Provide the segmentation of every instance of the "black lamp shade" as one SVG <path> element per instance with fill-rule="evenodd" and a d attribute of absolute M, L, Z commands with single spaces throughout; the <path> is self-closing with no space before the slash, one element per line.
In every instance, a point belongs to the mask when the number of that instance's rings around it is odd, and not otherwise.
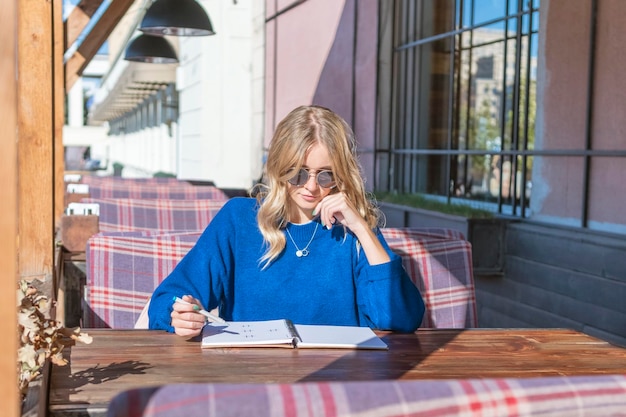
<path fill-rule="evenodd" d="M 143 33 L 150 34 L 157 36 L 171 35 L 178 36 L 205 36 L 215 34 L 210 20 L 207 14 L 201 5 L 194 0 L 156 0 L 146 12 L 139 28 Z"/>
<path fill-rule="evenodd" d="M 170 43 L 163 37 L 141 34 L 130 42 L 125 52 L 124 60 L 139 62 L 164 64 L 177 63 L 178 59 L 175 51 Z"/>

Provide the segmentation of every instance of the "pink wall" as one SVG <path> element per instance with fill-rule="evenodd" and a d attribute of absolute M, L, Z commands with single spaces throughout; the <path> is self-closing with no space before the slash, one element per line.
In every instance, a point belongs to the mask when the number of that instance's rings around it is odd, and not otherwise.
<path fill-rule="evenodd" d="M 370 0 L 358 0 L 358 16 L 356 56 L 354 115 L 353 125 L 361 154 L 360 158 L 364 171 L 368 188 L 373 188 L 374 178 L 374 156 L 373 151 L 375 147 L 377 121 L 376 116 L 377 85 L 378 35 L 378 5 L 376 1 Z"/>
<path fill-rule="evenodd" d="M 587 70 L 585 63 L 588 52 L 589 28 L 588 5 L 581 1 L 572 3 L 554 2 L 540 11 L 542 26 L 544 50 L 540 46 L 537 118 L 538 131 L 536 136 L 535 149 L 579 149 L 583 146 L 585 138 L 585 126 Z M 577 219 L 581 213 L 581 201 L 582 162 L 581 158 L 539 157 L 534 160 L 533 185 L 531 200 L 533 211 L 544 216 L 560 216 Z M 575 48 L 563 47 L 570 44 L 579 45 Z M 559 23 L 564 21 L 577 23 L 564 25 Z"/>
<path fill-rule="evenodd" d="M 297 5 L 267 22 L 266 29 L 266 146 L 270 141 L 275 125 L 293 108 L 302 104 L 317 104 L 331 108 L 347 120 L 355 131 L 361 149 L 369 150 L 373 149 L 375 136 L 376 63 L 377 59 L 377 2 L 373 0 L 314 0 L 309 0 Z M 267 18 L 270 18 L 295 2 L 281 1 L 275 8 L 275 1 L 268 0 Z M 367 176 L 373 176 L 373 158 L 368 154 L 363 156 L 362 160 Z"/>
<path fill-rule="evenodd" d="M 552 1 L 541 4 L 542 44 L 539 53 L 539 78 L 536 149 L 584 149 L 586 138 L 586 124 L 588 77 L 588 59 L 590 52 L 590 25 L 591 1 Z M 626 61 L 626 32 L 622 29 L 626 18 L 626 2 L 619 0 L 598 1 L 595 73 L 593 85 L 592 149 L 626 149 L 626 127 L 624 123 L 626 111 L 626 79 L 624 72 Z M 576 225 L 580 224 L 582 214 L 584 162 L 582 157 L 540 157 L 535 159 L 533 176 L 532 205 L 534 218 Z M 591 163 L 589 190 L 589 221 L 592 228 L 605 228 L 607 224 L 626 224 L 626 211 L 622 207 L 626 199 L 626 160 L 621 158 L 594 157 Z"/>
<path fill-rule="evenodd" d="M 609 150 L 614 149 L 626 149 L 626 33 L 623 26 L 626 21 L 626 2 L 617 0 L 599 2 L 598 17 L 597 44 L 602 46 L 596 50 L 595 87 L 593 127 L 593 148 Z M 626 158 L 603 158 L 592 162 L 592 186 L 590 190 L 590 219 L 596 222 L 618 223 L 626 226 L 626 211 L 624 207 L 626 200 Z"/>
<path fill-rule="evenodd" d="M 278 122 L 293 108 L 303 104 L 312 104 L 319 80 L 334 42 L 345 1 L 327 0 L 309 0 L 298 5 L 269 21 L 266 42 L 269 47 L 266 56 L 267 66 L 271 68 L 272 77 L 267 77 L 266 94 L 271 97 L 269 105 L 272 110 L 268 112 L 266 119 L 269 135 L 266 140 L 271 139 L 271 133 Z M 277 10 L 278 13 L 293 2 L 281 1 Z M 340 111 L 335 104 L 334 109 Z M 268 0 L 268 4 L 275 2 Z"/>

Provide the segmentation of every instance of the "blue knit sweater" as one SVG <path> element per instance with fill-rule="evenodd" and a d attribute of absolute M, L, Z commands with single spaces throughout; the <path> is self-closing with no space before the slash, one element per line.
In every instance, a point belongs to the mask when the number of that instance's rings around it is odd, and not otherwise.
<path fill-rule="evenodd" d="M 149 309 L 149 327 L 174 332 L 170 323 L 173 297 L 189 294 L 197 298 L 208 311 L 219 306 L 220 316 L 229 321 L 249 321 L 287 318 L 298 324 L 321 324 L 362 326 L 406 332 L 414 331 L 421 323 L 424 312 L 424 304 L 420 294 L 402 266 L 400 257 L 391 251 L 379 231 L 378 236 L 392 259 L 388 263 L 370 266 L 363 251 L 357 248 L 356 237 L 341 226 L 335 226 L 328 230 L 315 220 L 305 224 L 288 224 L 288 228 L 297 246 L 303 250 L 318 227 L 308 250 L 308 256 L 296 257 L 296 248 L 288 235 L 285 251 L 263 271 L 258 261 L 266 249 L 256 221 L 257 201 L 251 198 L 233 198 L 226 203 L 205 230 L 195 245 L 153 293 Z"/>

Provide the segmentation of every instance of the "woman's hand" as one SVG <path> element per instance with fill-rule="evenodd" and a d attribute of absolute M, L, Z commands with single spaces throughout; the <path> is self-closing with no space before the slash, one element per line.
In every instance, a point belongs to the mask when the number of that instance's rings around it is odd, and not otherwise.
<path fill-rule="evenodd" d="M 171 314 L 171 324 L 174 328 L 177 335 L 190 338 L 199 335 L 206 322 L 206 317 L 198 312 L 197 310 L 202 308 L 201 303 L 192 296 L 186 295 L 181 298 L 188 303 L 175 302 L 173 305 L 173 310 Z"/>
<path fill-rule="evenodd" d="M 366 222 L 353 205 L 342 192 L 326 196 L 315 208 L 314 213 L 319 214 L 322 224 L 329 229 L 335 224 L 340 224 L 356 232 L 359 227 L 367 226 Z"/>
<path fill-rule="evenodd" d="M 385 250 L 380 242 L 363 217 L 358 212 L 351 201 L 350 202 L 342 192 L 329 195 L 323 199 L 316 207 L 314 213 L 319 214 L 321 223 L 329 229 L 335 224 L 340 224 L 348 228 L 355 234 L 361 245 L 370 265 L 382 264 L 390 261 L 389 255 Z"/>

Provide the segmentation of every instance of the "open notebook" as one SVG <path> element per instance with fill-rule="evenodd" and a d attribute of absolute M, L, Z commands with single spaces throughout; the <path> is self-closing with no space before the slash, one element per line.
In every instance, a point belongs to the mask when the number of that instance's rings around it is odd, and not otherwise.
<path fill-rule="evenodd" d="M 387 345 L 368 327 L 294 324 L 290 320 L 283 319 L 279 320 L 236 322 L 229 322 L 227 326 L 216 323 L 209 323 L 203 328 L 201 348 L 230 347 L 277 347 L 300 348 L 336 348 L 359 349 L 388 349 Z"/>

